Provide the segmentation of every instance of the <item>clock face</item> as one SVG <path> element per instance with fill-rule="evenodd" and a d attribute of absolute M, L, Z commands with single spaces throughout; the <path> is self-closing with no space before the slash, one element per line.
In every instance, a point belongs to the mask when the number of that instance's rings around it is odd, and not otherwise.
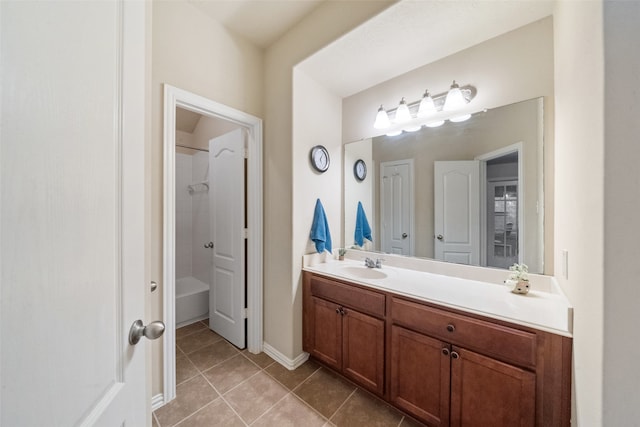
<path fill-rule="evenodd" d="M 367 171 L 365 162 L 361 159 L 358 159 L 354 164 L 354 174 L 355 178 L 359 181 L 363 181 L 366 177 Z"/>
<path fill-rule="evenodd" d="M 319 145 L 312 148 L 310 154 L 310 158 L 312 166 L 319 172 L 324 172 L 329 169 L 330 160 L 328 152 L 324 146 Z"/>

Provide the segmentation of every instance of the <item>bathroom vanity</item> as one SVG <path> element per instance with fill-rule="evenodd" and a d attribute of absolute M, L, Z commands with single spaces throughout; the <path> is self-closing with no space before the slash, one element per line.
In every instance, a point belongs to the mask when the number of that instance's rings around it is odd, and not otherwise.
<path fill-rule="evenodd" d="M 571 354 L 571 323 L 572 309 L 565 297 L 548 282 L 536 290 L 536 277 L 532 278 L 533 291 L 525 296 L 513 294 L 500 282 L 486 282 L 427 272 L 434 264 L 420 267 L 423 271 L 386 265 L 379 269 L 369 269 L 357 260 L 316 262 L 306 259 L 303 274 L 303 347 L 311 357 L 430 426 L 568 426 L 570 422 Z"/>

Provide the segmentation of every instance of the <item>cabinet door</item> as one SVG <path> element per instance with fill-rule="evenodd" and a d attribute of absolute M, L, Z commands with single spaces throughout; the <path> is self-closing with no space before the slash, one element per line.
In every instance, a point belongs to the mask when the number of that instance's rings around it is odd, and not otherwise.
<path fill-rule="evenodd" d="M 384 321 L 348 308 L 343 308 L 343 373 L 350 378 L 367 389 L 379 395 L 384 395 Z"/>
<path fill-rule="evenodd" d="M 342 317 L 339 311 L 338 305 L 315 297 L 311 298 L 312 305 L 310 323 L 311 335 L 308 340 L 310 347 L 308 350 L 310 354 L 327 364 L 339 370 L 342 368 Z"/>
<path fill-rule="evenodd" d="M 451 356 L 451 426 L 456 426 L 529 427 L 535 425 L 535 374 L 516 367 L 476 353 L 453 346 Z"/>
<path fill-rule="evenodd" d="M 391 371 L 390 380 L 391 392 L 390 399 L 395 405 L 431 426 L 447 426 L 449 422 L 450 380 L 450 345 L 439 340 L 393 325 L 392 329 L 391 346 Z"/>

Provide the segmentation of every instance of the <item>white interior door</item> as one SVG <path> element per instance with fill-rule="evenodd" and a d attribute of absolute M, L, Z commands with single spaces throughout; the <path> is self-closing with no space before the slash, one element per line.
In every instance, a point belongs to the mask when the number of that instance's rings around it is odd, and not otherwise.
<path fill-rule="evenodd" d="M 480 182 L 479 161 L 440 161 L 434 162 L 434 251 L 436 259 L 462 264 L 479 265 L 480 255 L 480 205 L 479 200 Z"/>
<path fill-rule="evenodd" d="M 381 163 L 381 195 L 380 199 L 381 211 L 380 225 L 381 229 L 381 250 L 386 253 L 409 255 L 413 255 L 414 250 L 413 227 L 414 216 L 413 209 L 414 204 L 413 181 L 413 159 L 408 159 Z"/>
<path fill-rule="evenodd" d="M 245 159 L 244 155 L 245 145 L 245 132 L 241 128 L 209 141 L 209 170 L 211 233 L 214 246 L 212 250 L 212 267 L 210 293 L 210 328 L 239 348 L 245 348 L 245 195 Z"/>
<path fill-rule="evenodd" d="M 128 344 L 128 331 L 135 320 L 144 319 L 145 273 L 144 101 L 145 97 L 145 2 L 0 2 L 2 53 L 2 113 L 0 165 L 1 287 L 0 426 L 75 426 L 79 425 L 142 426 L 150 424 L 150 397 L 146 392 L 146 339 L 136 346 Z"/>

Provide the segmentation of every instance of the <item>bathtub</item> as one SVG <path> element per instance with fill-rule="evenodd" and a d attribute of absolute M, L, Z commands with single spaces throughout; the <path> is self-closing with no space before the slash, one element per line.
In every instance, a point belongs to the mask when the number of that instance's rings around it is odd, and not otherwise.
<path fill-rule="evenodd" d="M 184 277 L 176 280 L 175 288 L 176 300 L 176 327 L 181 327 L 208 317 L 209 307 L 209 285 L 193 277 Z"/>

